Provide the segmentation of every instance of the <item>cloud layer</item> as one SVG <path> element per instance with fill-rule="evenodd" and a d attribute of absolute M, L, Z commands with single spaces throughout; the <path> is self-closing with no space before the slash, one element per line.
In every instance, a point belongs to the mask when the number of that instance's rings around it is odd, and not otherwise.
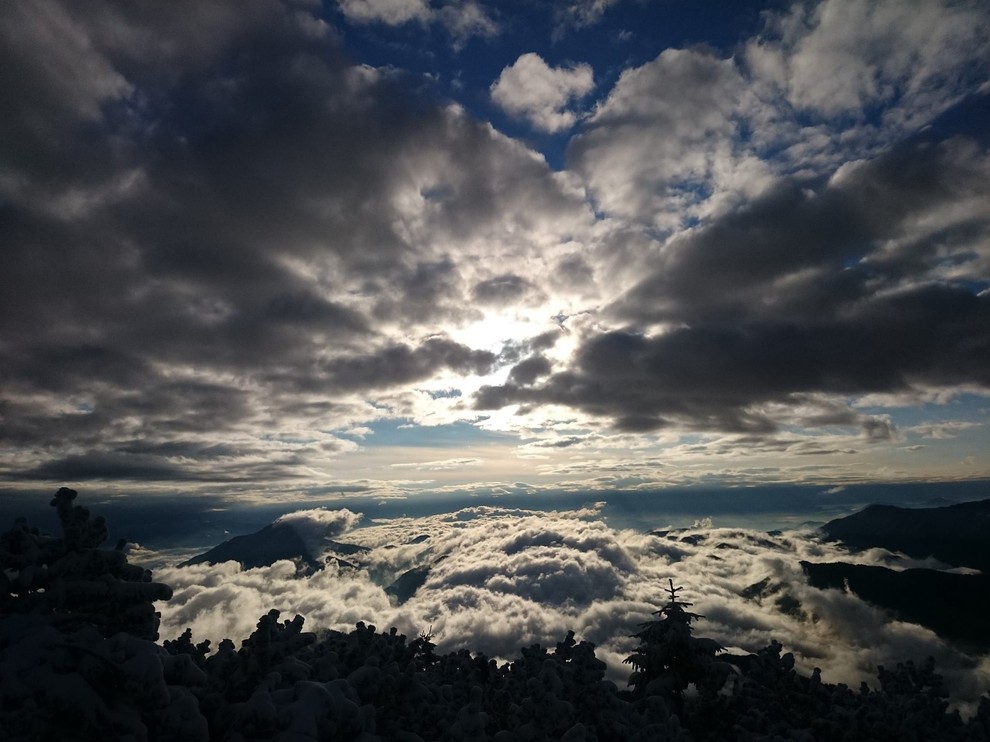
<path fill-rule="evenodd" d="M 439 23 L 450 60 L 471 37 L 494 40 L 517 19 L 484 3 L 350 0 L 332 6 L 268 0 L 250 5 L 215 0 L 185 11 L 104 1 L 86 7 L 42 0 L 0 8 L 0 88 L 10 103 L 0 124 L 0 240 L 5 247 L 0 287 L 0 408 L 4 487 L 87 479 L 172 493 L 175 482 L 229 496 L 299 498 L 308 493 L 363 490 L 391 496 L 470 485 L 466 476 L 423 474 L 386 482 L 390 465 L 455 460 L 479 461 L 473 486 L 598 489 L 612 484 L 606 469 L 577 477 L 573 445 L 599 450 L 620 469 L 636 466 L 627 452 L 642 449 L 670 461 L 691 446 L 734 453 L 775 450 L 781 478 L 848 481 L 852 473 L 808 475 L 799 456 L 814 450 L 839 472 L 844 458 L 859 456 L 858 479 L 990 476 L 977 454 L 985 442 L 990 284 L 990 161 L 979 112 L 990 62 L 984 3 L 806 3 L 762 16 L 762 25 L 730 45 L 658 49 L 648 60 L 610 69 L 513 50 L 462 103 L 440 95 L 430 81 L 393 65 L 355 63 L 342 39 L 361 33 L 426 34 Z M 398 450 L 375 431 L 404 424 L 435 430 L 474 425 L 473 435 L 423 451 Z M 479 117 L 497 105 L 567 152 L 558 171 L 531 142 L 510 138 Z M 559 34 L 586 33 L 609 20 L 615 2 L 580 2 L 551 21 Z M 711 475 L 686 458 L 675 461 L 684 477 Z M 462 62 L 451 62 L 450 79 L 471 78 Z M 484 449 L 472 446 L 489 433 L 506 436 Z M 908 446 L 927 446 L 930 455 L 905 455 Z M 956 437 L 926 435 L 950 425 Z"/>
<path fill-rule="evenodd" d="M 798 561 L 850 561 L 850 554 L 801 530 L 777 535 L 741 529 L 713 528 L 708 523 L 658 536 L 611 528 L 599 518 L 597 508 L 551 513 L 481 507 L 429 518 L 388 520 L 350 532 L 342 540 L 371 547 L 359 557 L 361 571 L 341 570 L 333 566 L 306 579 L 293 579 L 294 565 L 282 561 L 269 568 L 241 571 L 235 564 L 156 570 L 156 578 L 173 586 L 176 596 L 163 607 L 163 636 L 168 637 L 191 625 L 195 638 L 239 638 L 250 633 L 258 616 L 269 608 L 305 614 L 308 627 L 350 628 L 359 619 L 384 629 L 394 625 L 410 637 L 431 629 L 443 652 L 463 647 L 504 658 L 530 643 L 554 644 L 569 630 L 599 646 L 598 655 L 609 663 L 612 676 L 623 682 L 629 669 L 621 662 L 633 647 L 629 635 L 661 604 L 668 577 L 684 587 L 683 595 L 704 618 L 696 630 L 735 650 L 755 651 L 775 639 L 782 642 L 806 672 L 820 666 L 826 680 L 857 686 L 861 680 L 874 681 L 876 666 L 934 655 L 960 699 L 975 700 L 984 690 L 990 674 L 987 662 L 973 664 L 922 627 L 897 622 L 847 592 L 809 588 Z M 382 590 L 396 575 L 415 566 L 430 566 L 426 581 L 409 601 L 398 607 Z M 912 567 L 912 560 L 897 560 L 881 549 L 856 555 L 855 562 Z"/>

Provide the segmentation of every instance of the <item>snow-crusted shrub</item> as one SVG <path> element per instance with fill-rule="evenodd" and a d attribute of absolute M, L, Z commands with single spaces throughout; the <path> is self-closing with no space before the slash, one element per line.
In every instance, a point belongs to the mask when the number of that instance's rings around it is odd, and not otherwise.
<path fill-rule="evenodd" d="M 152 582 L 150 571 L 128 563 L 121 541 L 113 550 L 100 548 L 109 533 L 103 517 L 91 519 L 87 508 L 72 504 L 77 492 L 64 487 L 59 489 L 51 503 L 56 509 L 63 532 L 61 537 L 46 536 L 20 519 L 12 529 L 0 535 L 0 566 L 4 574 L 0 591 L 0 610 L 5 614 L 30 614 L 39 620 L 68 630 L 87 625 L 95 626 L 106 637 L 122 631 L 149 640 L 157 640 L 160 617 L 155 610 L 154 601 L 170 599 L 172 592 L 167 585 Z"/>
<path fill-rule="evenodd" d="M 790 739 L 825 742 L 905 740 L 938 741 L 990 740 L 979 714 L 966 725 L 956 713 L 946 713 L 946 704 L 939 694 L 941 682 L 930 661 L 917 668 L 911 663 L 899 664 L 893 672 L 879 667 L 880 690 L 871 690 L 864 682 L 856 691 L 843 684 L 834 685 L 824 682 L 817 668 L 810 677 L 798 673 L 791 653 L 782 653 L 782 645 L 775 641 L 755 654 L 727 657 L 741 672 L 731 693 L 685 705 L 685 722 L 697 741 Z"/>
<path fill-rule="evenodd" d="M 7 740 L 175 739 L 206 740 L 206 723 L 186 685 L 196 681 L 198 670 L 171 659 L 153 640 L 157 639 L 158 617 L 153 602 L 171 597 L 169 587 L 151 581 L 151 572 L 127 563 L 122 544 L 112 550 L 99 548 L 108 536 L 103 518 L 90 519 L 87 509 L 72 504 L 77 492 L 62 487 L 52 501 L 63 529 L 60 537 L 45 536 L 22 520 L 0 536 L 0 707 L 0 738 Z"/>

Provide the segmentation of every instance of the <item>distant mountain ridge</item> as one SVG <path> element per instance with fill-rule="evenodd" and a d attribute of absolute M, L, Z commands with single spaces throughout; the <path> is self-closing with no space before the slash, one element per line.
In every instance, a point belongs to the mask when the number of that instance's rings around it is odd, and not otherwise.
<path fill-rule="evenodd" d="M 350 563 L 331 555 L 322 560 L 313 553 L 305 540 L 290 523 L 275 522 L 254 533 L 234 537 L 178 565 L 182 567 L 200 564 L 216 564 L 228 561 L 236 561 L 245 569 L 269 566 L 280 560 L 289 560 L 296 564 L 297 576 L 308 576 L 324 568 L 326 563 L 332 560 L 345 567 L 354 567 Z M 325 545 L 328 550 L 341 554 L 351 555 L 366 551 L 367 547 L 328 540 Z"/>
<path fill-rule="evenodd" d="M 927 569 L 909 569 L 900 571 L 878 566 L 842 563 L 813 563 L 802 561 L 801 565 L 812 586 L 819 588 L 848 589 L 867 602 L 895 612 L 902 620 L 923 625 L 945 639 L 959 644 L 968 650 L 983 652 L 990 650 L 990 637 L 986 630 L 986 617 L 990 611 L 990 576 L 950 573 Z"/>
<path fill-rule="evenodd" d="M 800 562 L 810 584 L 820 589 L 848 589 L 867 602 L 896 614 L 900 619 L 926 626 L 944 639 L 957 643 L 965 649 L 983 652 L 990 650 L 990 638 L 985 629 L 986 617 L 990 611 L 990 503 L 989 499 L 937 507 L 905 508 L 887 505 L 871 505 L 852 515 L 831 521 L 820 529 L 829 538 L 857 550 L 880 547 L 919 559 L 930 557 L 954 566 L 978 569 L 982 574 L 961 574 L 931 569 L 896 570 L 885 567 L 842 562 L 826 563 Z"/>
<path fill-rule="evenodd" d="M 279 560 L 290 560 L 297 564 L 297 574 L 309 575 L 323 568 L 323 564 L 311 554 L 304 540 L 292 526 L 287 524 L 269 524 L 257 532 L 234 537 L 180 564 L 180 568 L 200 564 L 216 564 L 228 561 L 238 562 L 245 569 L 269 566 Z"/>
<path fill-rule="evenodd" d="M 886 505 L 871 505 L 852 515 L 828 522 L 820 529 L 832 540 L 838 540 L 855 549 L 881 547 L 921 559 L 931 556 L 954 566 L 975 568 L 990 573 L 990 498 L 941 507 L 912 509 Z"/>

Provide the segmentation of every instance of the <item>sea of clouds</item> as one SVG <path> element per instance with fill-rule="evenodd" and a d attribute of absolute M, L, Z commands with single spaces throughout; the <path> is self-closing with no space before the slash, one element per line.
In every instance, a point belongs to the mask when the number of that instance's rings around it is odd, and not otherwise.
<path fill-rule="evenodd" d="M 307 510 L 284 516 L 314 546 L 325 545 L 327 536 L 368 550 L 344 557 L 355 569 L 335 563 L 308 577 L 296 577 L 295 565 L 285 560 L 269 567 L 243 570 L 237 563 L 156 568 L 155 579 L 173 586 L 174 598 L 161 606 L 161 638 L 173 638 L 190 626 L 195 640 L 230 638 L 238 642 L 250 634 L 260 616 L 272 608 L 305 616 L 307 630 L 326 628 L 348 631 L 360 620 L 385 630 L 393 626 L 409 637 L 431 632 L 440 652 L 466 648 L 498 658 L 513 658 L 520 647 L 536 643 L 552 646 L 569 631 L 597 645 L 597 655 L 608 663 L 611 676 L 623 687 L 630 667 L 621 663 L 636 644 L 630 635 L 664 603 L 668 578 L 684 588 L 681 595 L 703 619 L 696 624 L 696 635 L 712 637 L 734 652 L 752 652 L 778 639 L 805 673 L 821 667 L 825 681 L 875 685 L 877 666 L 934 656 L 957 702 L 967 706 L 990 688 L 990 658 L 963 655 L 925 628 L 895 620 L 846 591 L 809 587 L 799 561 L 849 561 L 895 567 L 938 566 L 876 549 L 854 555 L 808 530 L 776 532 L 713 527 L 710 521 L 674 531 L 647 533 L 609 527 L 597 505 L 578 510 L 549 512 L 482 506 L 434 516 L 367 521 L 347 510 Z M 429 565 L 427 581 L 402 605 L 384 589 L 408 569 Z M 745 590 L 766 579 L 765 590 Z"/>

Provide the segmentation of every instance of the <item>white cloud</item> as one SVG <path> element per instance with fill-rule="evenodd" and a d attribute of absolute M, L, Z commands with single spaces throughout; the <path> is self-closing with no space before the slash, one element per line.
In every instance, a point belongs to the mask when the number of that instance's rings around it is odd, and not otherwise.
<path fill-rule="evenodd" d="M 500 354 L 507 341 L 555 330 L 561 337 L 545 355 L 556 375 L 571 370 L 579 342 L 617 319 L 608 309 L 644 276 L 665 275 L 674 258 L 709 254 L 681 281 L 636 297 L 641 306 L 697 298 L 691 310 L 723 297 L 766 312 L 796 295 L 840 294 L 854 272 L 816 273 L 791 257 L 820 238 L 795 230 L 779 230 L 780 253 L 764 261 L 791 271 L 754 270 L 782 211 L 717 242 L 741 247 L 734 255 L 665 232 L 734 211 L 785 171 L 819 176 L 835 171 L 835 153 L 857 151 L 823 196 L 854 187 L 871 168 L 871 152 L 856 150 L 868 133 L 877 147 L 894 142 L 881 127 L 938 110 L 963 87 L 939 76 L 970 57 L 975 75 L 986 69 L 986 41 L 975 35 L 986 7 L 977 3 L 849 3 L 851 23 L 826 1 L 813 14 L 785 13 L 739 60 L 696 50 L 670 51 L 623 75 L 571 148 L 571 171 L 552 173 L 542 156 L 453 105 L 441 109 L 396 88 L 407 78 L 345 63 L 317 5 L 217 1 L 186 8 L 97 2 L 84 13 L 70 3 L 42 0 L 0 8 L 0 79 L 13 106 L 0 123 L 6 161 L 0 189 L 18 213 L 3 285 L 20 307 L 9 324 L 11 378 L 3 400 L 17 445 L 3 472 L 20 480 L 101 478 L 111 490 L 141 485 L 171 492 L 175 481 L 240 497 L 298 498 L 308 489 L 369 491 L 396 497 L 430 485 L 515 489 L 518 478 L 549 488 L 571 471 L 584 477 L 563 487 L 653 486 L 720 475 L 732 481 L 801 478 L 806 469 L 781 469 L 780 448 L 714 440 L 705 452 L 658 448 L 677 441 L 678 429 L 638 438 L 651 456 L 616 450 L 582 460 L 553 447 L 528 448 L 549 465 L 538 471 L 516 457 L 511 442 L 450 452 L 447 444 L 398 454 L 369 435 L 357 443 L 333 431 L 360 430 L 388 416 L 431 426 L 468 420 L 486 429 L 585 437 L 607 424 L 599 412 L 564 406 L 511 405 L 480 418 L 471 401 L 481 385 L 504 382 L 512 367 L 499 361 L 488 376 L 472 349 Z M 990 163 L 976 144 L 946 158 L 953 170 L 898 170 L 859 192 L 875 212 L 877 248 L 861 266 L 873 272 L 893 264 L 905 285 L 941 282 L 985 286 L 990 259 L 984 224 Z M 577 99 L 594 88 L 589 66 L 555 67 L 528 53 L 506 68 L 491 89 L 492 98 L 549 131 L 577 123 Z M 342 0 L 341 11 L 356 22 L 439 24 L 457 40 L 498 33 L 494 4 L 417 0 Z M 826 120 L 830 104 L 814 75 L 827 71 L 839 112 L 857 101 L 894 106 L 886 119 L 853 129 Z M 862 477 L 869 468 L 838 462 L 852 443 L 779 439 L 789 453 L 829 455 L 839 482 Z M 695 314 L 621 316 L 645 333 L 660 333 Z M 407 482 L 368 479 L 407 459 L 431 472 Z M 593 0 L 569 3 L 580 18 L 593 23 L 610 3 Z M 822 122 L 801 129 L 793 118 L 792 104 L 818 111 Z M 910 218 L 890 209 L 915 183 Z M 724 470 L 728 458 L 763 456 L 760 465 Z M 454 481 L 457 469 L 471 464 L 477 485 Z M 585 199 L 589 190 L 609 216 L 597 219 Z M 38 244 L 56 271 L 36 271 Z M 780 412 L 772 419 L 803 427 L 811 423 Z M 435 398 L 421 389 L 449 389 L 462 396 Z M 76 124 L 113 112 L 97 129 Z M 951 182 L 951 201 L 928 191 Z M 465 347 L 422 340 L 444 335 Z M 646 326 L 660 315 L 669 327 Z M 99 245 L 97 260 L 83 246 Z"/>
<path fill-rule="evenodd" d="M 500 31 L 499 25 L 486 11 L 481 5 L 472 0 L 468 2 L 455 1 L 443 6 L 438 12 L 440 21 L 453 38 L 455 49 L 463 46 L 469 38 L 476 36 L 484 38 L 489 38 L 497 35 Z"/>
<path fill-rule="evenodd" d="M 346 509 L 331 510 L 324 508 L 295 511 L 279 517 L 274 523 L 281 525 L 290 525 L 305 542 L 311 554 L 317 557 L 326 547 L 326 542 L 342 535 L 354 528 L 362 519 L 362 515 Z"/>
<path fill-rule="evenodd" d="M 498 35 L 500 27 L 483 6 L 473 0 L 465 2 L 458 0 L 446 3 L 438 8 L 432 6 L 428 0 L 337 0 L 341 11 L 350 22 L 359 24 L 380 23 L 392 26 L 398 26 L 415 21 L 425 24 L 436 22 L 443 26 L 452 38 L 455 50 L 460 50 L 471 37 L 489 38 Z"/>
<path fill-rule="evenodd" d="M 961 421 L 939 421 L 911 426 L 905 429 L 905 432 L 916 435 L 923 438 L 927 438 L 935 440 L 951 439 L 955 437 L 962 431 L 970 430 L 982 427 L 984 423 Z"/>
<path fill-rule="evenodd" d="M 696 205 L 730 193 L 756 195 L 773 180 L 765 164 L 736 147 L 739 121 L 756 104 L 732 59 L 720 59 L 700 50 L 667 50 L 650 63 L 624 72 L 605 101 L 598 106 L 585 131 L 575 138 L 569 154 L 575 168 L 584 175 L 600 208 L 611 214 L 639 219 L 668 230 L 678 228 L 686 217 L 699 217 Z"/>
<path fill-rule="evenodd" d="M 171 637 L 192 625 L 196 639 L 244 638 L 268 608 L 304 614 L 309 629 L 324 627 L 346 630 L 359 620 L 413 636 L 432 627 L 440 652 L 465 647 L 504 659 L 534 641 L 551 646 L 569 630 L 598 645 L 598 656 L 610 663 L 610 675 L 622 685 L 629 671 L 621 662 L 632 648 L 629 634 L 659 606 L 668 577 L 685 587 L 683 595 L 705 619 L 697 624 L 697 635 L 710 637 L 736 651 L 755 651 L 777 638 L 793 653 L 804 673 L 820 666 L 827 682 L 875 681 L 876 666 L 932 655 L 960 698 L 976 698 L 990 679 L 990 661 L 973 666 L 926 629 L 895 621 L 850 593 L 809 587 L 798 561 L 840 561 L 851 557 L 837 545 L 820 541 L 807 531 L 772 536 L 759 531 L 698 526 L 664 537 L 611 528 L 592 510 L 548 513 L 481 507 L 433 517 L 392 519 L 349 533 L 348 540 L 371 548 L 361 555 L 361 571 L 339 571 L 333 567 L 304 579 L 293 579 L 294 567 L 287 562 L 245 572 L 231 564 L 160 570 L 155 578 L 172 585 L 176 596 L 163 607 L 162 637 Z M 432 566 L 426 582 L 404 606 L 390 603 L 382 588 L 407 569 L 420 565 Z M 876 548 L 854 558 L 860 563 L 887 564 L 891 554 Z M 776 600 L 784 594 L 793 598 L 800 610 L 791 614 L 781 612 Z M 743 589 L 767 579 L 770 591 L 744 598 Z M 906 559 L 900 567 L 933 565 Z"/>
<path fill-rule="evenodd" d="M 771 39 L 751 42 L 745 55 L 757 73 L 781 85 L 792 105 L 828 116 L 850 113 L 859 118 L 866 106 L 879 104 L 892 107 L 885 115 L 886 123 L 905 128 L 925 122 L 950 105 L 990 58 L 986 32 L 987 15 L 985 3 L 932 0 L 841 0 L 829 0 L 813 5 L 795 4 L 788 14 L 771 19 Z"/>
<path fill-rule="evenodd" d="M 570 28 L 581 28 L 597 24 L 601 19 L 607 9 L 616 4 L 619 0 L 576 0 L 555 12 L 558 25 L 554 32 L 555 39 L 561 37 Z"/>
<path fill-rule="evenodd" d="M 399 25 L 412 21 L 427 21 L 431 18 L 432 12 L 426 0 L 339 0 L 340 9 L 350 21 L 358 23 L 367 23 L 378 22 L 390 25 Z"/>
<path fill-rule="evenodd" d="M 509 114 L 525 118 L 536 127 L 551 132 L 560 131 L 571 127 L 578 121 L 578 114 L 567 108 L 571 102 L 588 94 L 594 87 L 593 72 L 588 64 L 580 64 L 570 67 L 550 67 L 539 54 L 530 52 L 520 56 L 513 65 L 504 68 L 498 79 L 490 88 L 493 101 Z"/>
<path fill-rule="evenodd" d="M 569 154 L 573 167 L 584 175 L 600 208 L 613 216 L 631 217 L 667 232 L 726 211 L 767 190 L 777 175 L 822 176 L 851 158 L 871 157 L 890 146 L 891 142 L 920 129 L 983 82 L 990 62 L 990 44 L 982 31 L 990 21 L 985 3 L 974 2 L 827 1 L 815 4 L 796 4 L 784 14 L 766 13 L 766 29 L 744 45 L 741 54 L 721 59 L 706 51 L 668 49 L 651 62 L 625 71 L 573 143 Z"/>

